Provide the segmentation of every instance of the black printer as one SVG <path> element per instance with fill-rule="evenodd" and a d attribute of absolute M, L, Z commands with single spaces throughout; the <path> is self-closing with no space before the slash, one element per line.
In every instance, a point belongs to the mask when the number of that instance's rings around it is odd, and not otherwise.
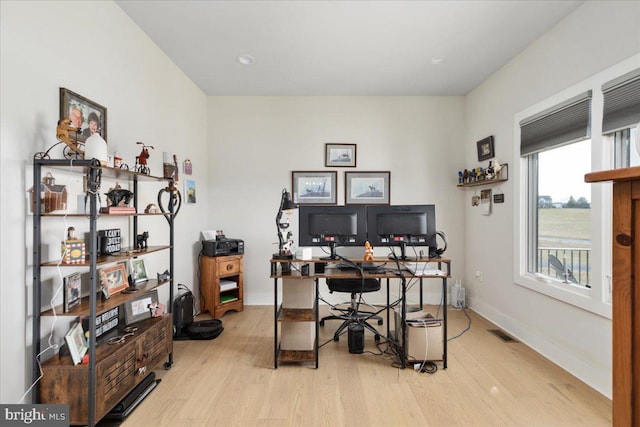
<path fill-rule="evenodd" d="M 212 240 L 202 240 L 202 255 L 211 257 L 231 255 L 242 254 L 244 253 L 244 244 L 243 240 L 223 237 Z"/>

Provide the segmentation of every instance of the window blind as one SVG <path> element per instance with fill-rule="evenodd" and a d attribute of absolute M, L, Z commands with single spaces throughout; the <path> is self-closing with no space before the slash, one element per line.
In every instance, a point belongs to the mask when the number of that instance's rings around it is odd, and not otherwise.
<path fill-rule="evenodd" d="M 584 93 L 543 111 L 520 122 L 521 132 L 521 156 L 527 156 L 554 147 L 590 138 L 591 99 L 592 91 Z"/>
<path fill-rule="evenodd" d="M 604 99 L 603 124 L 603 134 L 611 133 L 623 129 L 632 127 L 640 122 L 640 68 L 604 84 L 602 88 Z"/>

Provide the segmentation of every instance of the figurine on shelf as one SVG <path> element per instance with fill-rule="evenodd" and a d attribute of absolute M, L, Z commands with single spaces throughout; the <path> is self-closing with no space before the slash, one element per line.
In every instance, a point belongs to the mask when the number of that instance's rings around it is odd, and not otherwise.
<path fill-rule="evenodd" d="M 110 189 L 109 192 L 105 193 L 109 202 L 110 202 L 110 206 L 116 207 L 122 205 L 128 205 L 134 193 L 129 190 L 121 188 L 120 184 L 116 184 L 115 188 Z"/>
<path fill-rule="evenodd" d="M 145 208 L 144 212 L 147 213 L 151 214 L 154 213 L 158 213 L 160 212 L 158 208 L 155 204 L 150 204 Z"/>
<path fill-rule="evenodd" d="M 496 177 L 496 175 L 494 167 L 491 160 L 490 162 L 489 160 L 489 164 L 486 170 L 486 179 L 490 179 L 488 180 L 495 179 Z"/>
<path fill-rule="evenodd" d="M 144 145 L 144 143 L 140 141 L 135 143 L 143 146 L 140 154 L 136 158 L 136 163 L 134 169 L 135 172 L 138 172 L 143 174 L 150 175 L 150 169 L 147 165 L 147 161 L 150 156 L 148 148 L 154 149 L 154 147 L 149 145 Z"/>
<path fill-rule="evenodd" d="M 57 139 L 67 145 L 63 151 L 65 158 L 69 158 L 73 157 L 80 158 L 84 157 L 84 153 L 82 149 L 82 145 L 77 141 L 77 137 L 80 130 L 79 128 L 72 126 L 70 118 L 62 118 L 58 123 L 56 133 Z M 69 132 L 75 133 L 75 140 L 71 139 Z"/>
<path fill-rule="evenodd" d="M 374 259 L 373 252 L 373 248 L 370 243 L 369 241 L 365 241 L 364 247 L 365 249 L 364 257 L 364 261 L 371 261 Z"/>
<path fill-rule="evenodd" d="M 148 231 L 146 231 L 141 234 L 136 235 L 136 248 L 140 250 L 144 250 L 147 249 L 147 242 L 149 235 Z"/>

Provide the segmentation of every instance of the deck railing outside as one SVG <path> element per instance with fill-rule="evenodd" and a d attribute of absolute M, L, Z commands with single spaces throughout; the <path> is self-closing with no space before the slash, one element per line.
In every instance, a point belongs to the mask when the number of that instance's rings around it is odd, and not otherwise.
<path fill-rule="evenodd" d="M 549 254 L 553 255 L 562 263 L 566 266 L 566 272 L 571 274 L 578 284 L 590 288 L 590 280 L 591 266 L 590 262 L 591 254 L 591 249 L 586 249 L 554 247 L 538 248 L 538 271 L 543 274 L 565 280 L 565 273 L 553 268 L 552 264 L 549 260 Z"/>

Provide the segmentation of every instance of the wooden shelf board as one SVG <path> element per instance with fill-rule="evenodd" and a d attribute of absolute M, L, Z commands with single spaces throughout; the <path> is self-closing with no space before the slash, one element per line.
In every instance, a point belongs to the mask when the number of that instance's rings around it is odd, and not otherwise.
<path fill-rule="evenodd" d="M 313 350 L 304 351 L 296 350 L 282 350 L 282 348 L 279 352 L 278 362 L 315 362 L 315 351 Z"/>
<path fill-rule="evenodd" d="M 316 318 L 314 308 L 306 309 L 302 309 L 282 308 L 282 306 L 278 314 L 278 321 L 304 322 L 312 321 L 315 322 Z"/>
<path fill-rule="evenodd" d="M 101 313 L 124 303 L 125 302 L 167 283 L 168 281 L 159 282 L 155 279 L 151 279 L 146 282 L 137 286 L 138 291 L 131 293 L 122 293 L 122 292 L 112 295 L 108 300 L 102 300 L 102 294 L 100 291 L 96 307 L 96 313 Z M 75 307 L 70 311 L 66 313 L 63 313 L 63 307 L 59 306 L 55 307 L 56 315 L 61 316 L 78 316 L 89 315 L 90 311 L 90 306 L 89 296 L 84 296 L 81 301 L 80 305 Z M 41 316 L 52 316 L 54 312 L 50 309 L 41 313 Z"/>
<path fill-rule="evenodd" d="M 508 181 L 508 178 L 499 178 L 501 179 L 483 180 L 465 184 L 458 184 L 457 187 L 460 188 L 465 188 L 481 186 L 486 185 L 490 185 L 494 184 Z"/>
<path fill-rule="evenodd" d="M 100 256 L 97 259 L 97 265 L 100 265 L 117 262 L 159 251 L 168 249 L 172 246 L 150 246 L 146 249 L 142 250 L 137 250 L 133 248 L 123 248 L 119 254 Z M 59 265 L 62 267 L 89 267 L 90 265 L 88 258 L 85 258 L 85 262 L 80 264 L 70 264 L 62 263 L 58 260 L 45 262 L 40 265 L 44 267 L 55 267 Z"/>

